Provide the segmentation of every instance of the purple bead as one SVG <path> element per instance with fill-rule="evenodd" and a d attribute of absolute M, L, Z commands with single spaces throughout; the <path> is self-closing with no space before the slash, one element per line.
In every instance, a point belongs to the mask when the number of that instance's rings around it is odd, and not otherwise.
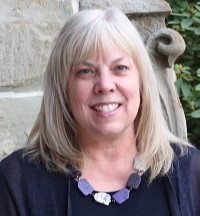
<path fill-rule="evenodd" d="M 129 179 L 127 183 L 127 187 L 137 189 L 141 181 L 141 176 L 137 173 L 132 173 L 130 177 L 129 178 Z"/>
<path fill-rule="evenodd" d="M 130 191 L 126 188 L 124 188 L 120 190 L 112 195 L 112 198 L 119 204 L 121 204 L 128 199 L 129 199 L 129 193 Z"/>
<path fill-rule="evenodd" d="M 94 190 L 93 188 L 87 180 L 83 178 L 84 179 L 80 179 L 78 182 L 78 187 L 81 192 L 86 196 L 92 193 Z"/>

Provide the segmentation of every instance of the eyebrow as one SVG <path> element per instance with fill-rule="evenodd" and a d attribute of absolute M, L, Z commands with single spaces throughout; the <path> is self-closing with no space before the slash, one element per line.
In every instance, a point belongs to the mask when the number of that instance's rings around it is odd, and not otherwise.
<path fill-rule="evenodd" d="M 122 57 L 120 57 L 116 59 L 113 61 L 112 60 L 112 64 L 115 63 L 116 63 L 124 59 L 123 55 Z"/>
<path fill-rule="evenodd" d="M 84 62 L 80 63 L 88 66 L 95 67 L 95 64 L 91 62 L 87 61 L 82 61 Z M 112 61 L 111 64 L 117 63 L 118 62 L 124 59 L 123 55 L 122 57 L 120 57 Z"/>

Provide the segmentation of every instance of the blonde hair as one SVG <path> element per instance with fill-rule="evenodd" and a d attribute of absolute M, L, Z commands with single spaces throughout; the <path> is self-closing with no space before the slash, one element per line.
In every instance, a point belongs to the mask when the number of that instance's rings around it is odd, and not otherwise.
<path fill-rule="evenodd" d="M 68 172 L 67 165 L 71 163 L 74 167 L 82 161 L 82 154 L 81 149 L 78 144 L 76 129 L 68 104 L 67 89 L 67 82 L 71 66 L 88 58 L 93 52 L 98 51 L 105 53 L 113 44 L 128 53 L 133 59 L 138 68 L 141 85 L 141 103 L 137 118 L 137 125 L 135 125 L 137 143 L 140 159 L 150 166 L 151 174 L 150 180 L 153 180 L 156 176 L 166 174 L 169 170 L 172 164 L 173 158 L 173 150 L 170 143 L 176 143 L 183 151 L 183 146 L 188 143 L 172 135 L 168 129 L 164 119 L 159 98 L 155 76 L 148 54 L 137 30 L 124 14 L 120 10 L 111 8 L 106 10 L 92 10 L 82 11 L 72 16 L 66 23 L 62 29 L 56 41 L 49 60 L 44 79 L 44 93 L 40 112 L 36 122 L 28 138 L 27 143 L 26 153 L 30 154 L 32 158 L 40 157 L 44 162 L 47 168 L 56 171 Z"/>

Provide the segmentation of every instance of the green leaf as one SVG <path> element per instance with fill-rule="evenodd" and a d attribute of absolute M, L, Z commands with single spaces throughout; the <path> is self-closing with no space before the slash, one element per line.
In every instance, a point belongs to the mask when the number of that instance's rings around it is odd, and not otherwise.
<path fill-rule="evenodd" d="M 177 13 L 173 12 L 172 11 L 171 16 L 180 17 L 184 17 L 189 18 L 190 16 L 190 14 L 185 12 L 186 13 Z"/>
<path fill-rule="evenodd" d="M 197 23 L 200 23 L 200 18 L 194 17 L 194 21 Z"/>
<path fill-rule="evenodd" d="M 196 72 L 197 77 L 200 77 L 200 68 L 198 68 Z"/>
<path fill-rule="evenodd" d="M 194 47 L 192 47 L 192 50 L 195 51 L 200 51 L 200 44 L 199 46 L 197 45 Z"/>
<path fill-rule="evenodd" d="M 181 89 L 182 79 L 180 78 L 181 79 L 177 79 L 175 83 L 175 85 L 177 89 L 178 95 L 181 96 Z"/>
<path fill-rule="evenodd" d="M 196 12 L 195 15 L 195 17 L 200 17 L 200 12 Z"/>
<path fill-rule="evenodd" d="M 200 6 L 196 5 L 194 5 L 195 8 L 199 11 L 200 11 Z"/>
<path fill-rule="evenodd" d="M 179 24 L 180 24 L 180 21 L 178 20 L 174 20 L 172 21 L 168 21 L 168 24 L 172 25 Z"/>
<path fill-rule="evenodd" d="M 184 9 L 188 7 L 188 2 L 186 1 L 180 0 L 176 0 L 176 4 L 179 6 Z"/>
<path fill-rule="evenodd" d="M 197 107 L 200 108 L 200 97 L 196 99 L 194 104 L 196 108 Z"/>
<path fill-rule="evenodd" d="M 194 31 L 197 29 L 194 27 L 187 27 L 186 29 L 193 32 Z M 187 36 L 188 38 L 188 35 Z"/>
<path fill-rule="evenodd" d="M 189 98 L 192 94 L 189 84 L 186 83 L 188 82 L 183 81 L 181 84 L 181 90 L 184 97 L 185 98 Z"/>
<path fill-rule="evenodd" d="M 195 88 L 196 91 L 200 91 L 200 84 L 198 84 Z"/>
<path fill-rule="evenodd" d="M 183 71 L 184 74 L 190 75 L 191 73 L 191 68 L 189 67 L 183 67 L 182 71 Z"/>
<path fill-rule="evenodd" d="M 198 109 L 189 114 L 192 118 L 200 118 L 200 109 Z"/>
<path fill-rule="evenodd" d="M 197 34 L 199 37 L 200 33 L 200 28 L 198 30 L 197 28 L 194 32 L 196 36 Z"/>
<path fill-rule="evenodd" d="M 181 23 L 181 27 L 184 29 L 190 27 L 193 23 L 193 19 L 189 18 L 185 19 L 183 19 Z"/>

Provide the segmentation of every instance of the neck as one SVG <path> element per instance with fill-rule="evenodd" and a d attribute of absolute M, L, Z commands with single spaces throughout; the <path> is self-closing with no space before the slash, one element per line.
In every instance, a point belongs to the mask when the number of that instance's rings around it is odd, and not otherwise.
<path fill-rule="evenodd" d="M 87 178 L 87 179 L 93 186 L 96 190 L 105 191 L 112 191 L 117 190 L 125 186 L 127 182 L 128 178 L 133 170 L 133 163 L 134 159 L 137 154 L 136 146 L 136 142 L 133 133 L 130 139 L 130 134 L 127 138 L 103 140 L 102 139 L 87 141 L 87 145 L 85 142 L 81 144 L 84 153 L 84 157 L 83 159 L 84 163 L 81 169 L 83 177 Z"/>
<path fill-rule="evenodd" d="M 130 150 L 133 154 L 135 150 L 136 152 L 136 141 L 134 132 L 133 128 L 129 128 L 129 129 L 117 135 L 110 135 L 86 134 L 78 133 L 78 137 L 80 141 L 80 145 L 85 155 L 89 157 L 93 157 L 93 158 L 98 160 L 99 156 L 107 157 L 108 160 L 111 156 L 111 160 L 114 155 L 117 157 L 121 156 L 124 157 L 124 154 L 129 153 Z"/>
<path fill-rule="evenodd" d="M 118 139 L 118 142 L 111 143 L 109 142 L 103 143 L 95 142 L 94 141 L 92 145 L 88 145 L 83 147 L 84 157 L 84 161 L 90 161 L 93 163 L 101 165 L 105 162 L 106 166 L 109 162 L 109 164 L 117 164 L 118 162 L 122 162 L 128 160 L 132 160 L 135 156 L 137 153 L 135 141 L 130 142 L 130 140 L 124 141 L 126 140 L 121 140 L 121 143 Z"/>

